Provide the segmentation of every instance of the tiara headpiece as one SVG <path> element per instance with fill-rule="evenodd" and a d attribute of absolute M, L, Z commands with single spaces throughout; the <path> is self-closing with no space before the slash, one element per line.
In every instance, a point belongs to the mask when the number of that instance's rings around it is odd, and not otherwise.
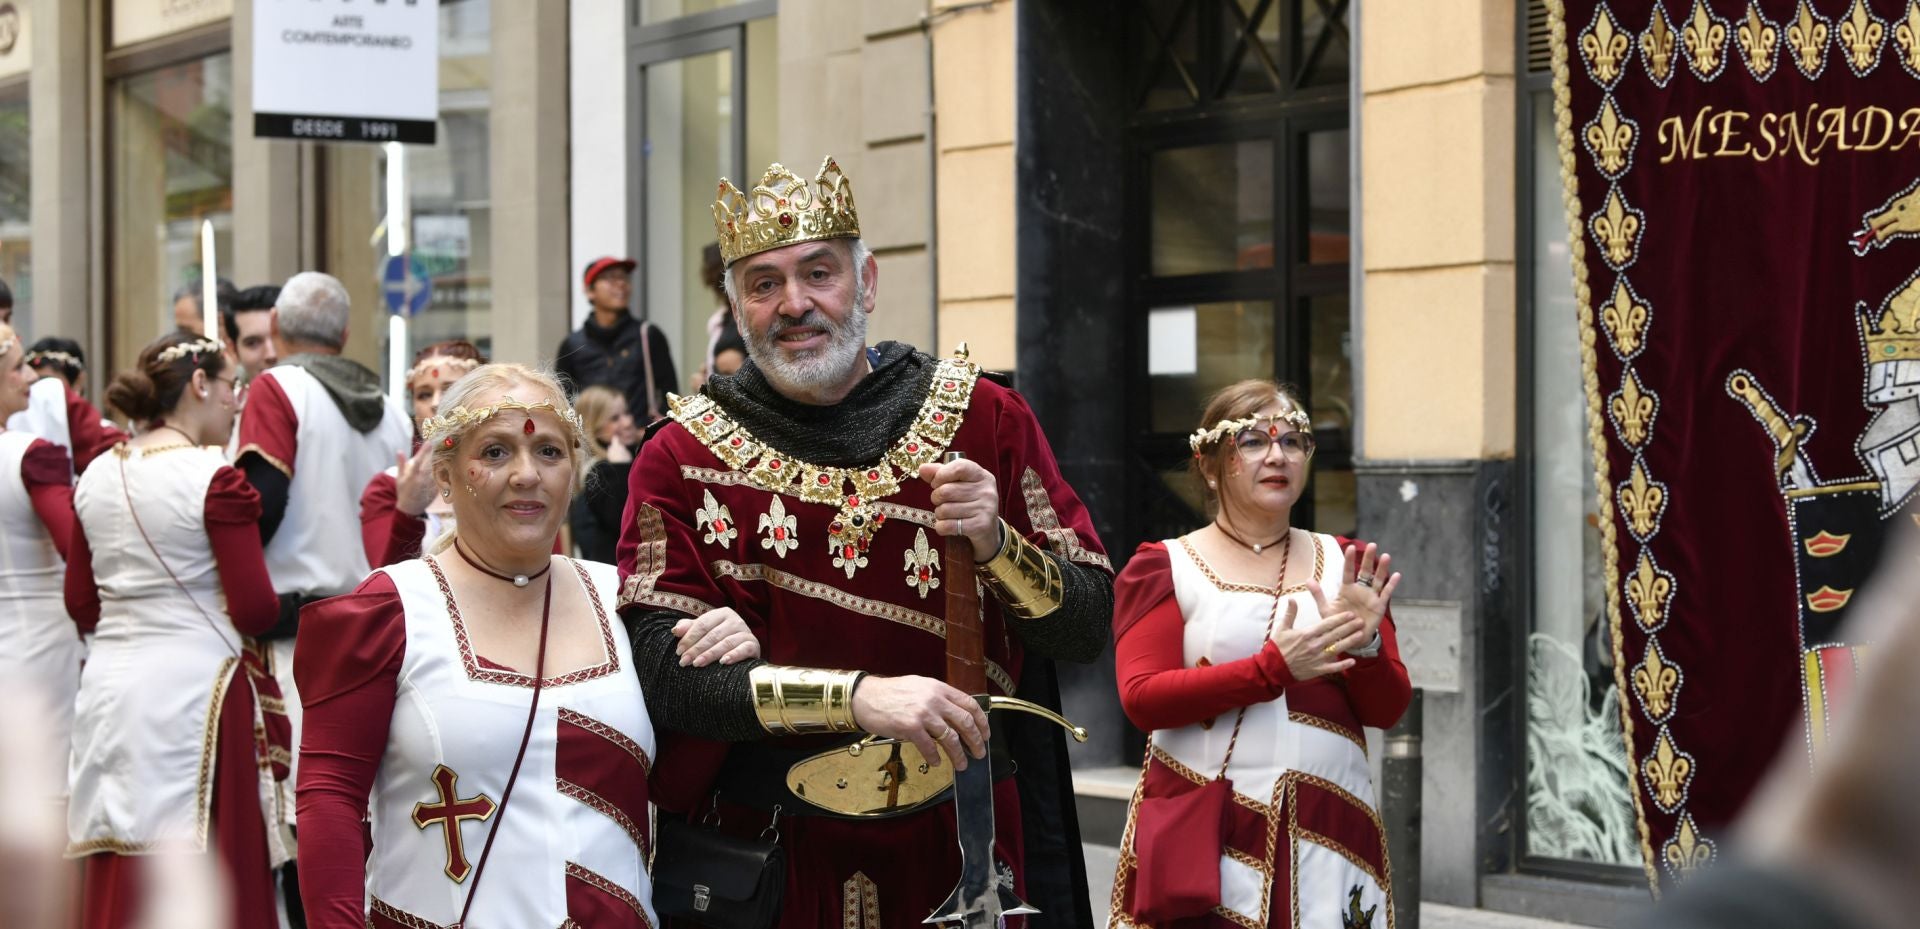
<path fill-rule="evenodd" d="M 1305 412 L 1297 409 L 1282 413 L 1257 415 L 1231 420 L 1221 420 L 1211 427 L 1198 430 L 1190 436 L 1189 445 L 1197 456 L 1206 446 L 1216 443 L 1227 435 L 1237 434 L 1244 429 L 1257 427 L 1264 424 L 1273 432 L 1277 432 L 1282 423 L 1301 431 L 1311 432 L 1311 419 Z"/>
<path fill-rule="evenodd" d="M 169 364 L 190 356 L 197 362 L 200 355 L 220 352 L 224 346 L 217 339 L 202 338 L 197 340 L 180 343 L 163 350 L 156 359 L 161 364 Z"/>
<path fill-rule="evenodd" d="M 724 266 L 752 254 L 797 243 L 834 238 L 859 238 L 860 232 L 851 185 L 833 158 L 827 157 L 811 185 L 777 162 L 771 165 L 750 193 L 744 194 L 724 177 L 718 184 L 718 198 L 712 207 Z"/>
<path fill-rule="evenodd" d="M 462 375 L 469 373 L 482 364 L 478 359 L 466 358 L 457 358 L 441 355 L 433 355 L 421 360 L 406 372 L 404 382 L 410 385 L 422 374 L 442 368 L 458 371 Z"/>
<path fill-rule="evenodd" d="M 78 370 L 84 370 L 84 363 L 72 354 L 56 350 L 42 350 L 28 353 L 25 360 L 31 366 L 36 366 L 44 362 L 60 364 Z M 5 348 L 0 348 L 0 353 L 4 353 Z"/>
<path fill-rule="evenodd" d="M 20 343 L 17 337 L 10 336 L 4 339 L 0 339 L 0 355 L 3 355 Z"/>
<path fill-rule="evenodd" d="M 428 418 L 422 425 L 423 438 L 429 443 L 439 442 L 446 448 L 451 448 L 457 443 L 459 435 L 474 426 L 491 419 L 504 410 L 515 409 L 531 414 L 534 410 L 546 410 L 554 413 L 567 423 L 577 439 L 584 437 L 585 431 L 578 413 L 570 407 L 557 406 L 550 398 L 529 403 L 510 397 L 504 397 L 493 404 L 475 408 L 457 406 L 441 415 Z"/>

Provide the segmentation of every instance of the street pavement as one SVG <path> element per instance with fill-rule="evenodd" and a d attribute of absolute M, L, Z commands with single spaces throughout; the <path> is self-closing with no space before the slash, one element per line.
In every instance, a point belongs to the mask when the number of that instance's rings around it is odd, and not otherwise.
<path fill-rule="evenodd" d="M 1575 924 L 1536 919 L 1494 911 L 1456 907 L 1432 903 L 1422 903 L 1420 910 L 1420 929 L 1585 929 Z M 1117 848 L 1088 844 L 1084 846 L 1095 921 L 1104 929 L 1108 912 L 1112 878 L 1117 860 Z"/>

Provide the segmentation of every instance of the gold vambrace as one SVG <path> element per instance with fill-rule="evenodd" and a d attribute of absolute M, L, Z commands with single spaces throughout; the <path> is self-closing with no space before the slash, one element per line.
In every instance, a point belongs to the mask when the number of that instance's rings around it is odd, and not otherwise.
<path fill-rule="evenodd" d="M 1002 519 L 1001 526 L 1004 542 L 1001 549 L 992 559 L 978 567 L 982 580 L 1009 615 L 1024 619 L 1036 619 L 1054 613 L 1064 602 L 1064 585 L 1058 564 L 1016 531 Z"/>
<path fill-rule="evenodd" d="M 767 664 L 755 667 L 749 673 L 757 719 L 769 733 L 777 735 L 860 731 L 854 720 L 851 701 L 854 687 L 865 672 L 832 670 Z"/>

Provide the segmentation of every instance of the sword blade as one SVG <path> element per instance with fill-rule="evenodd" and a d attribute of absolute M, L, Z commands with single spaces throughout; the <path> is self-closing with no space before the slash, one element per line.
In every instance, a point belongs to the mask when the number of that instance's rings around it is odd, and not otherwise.
<path fill-rule="evenodd" d="M 960 881 L 951 895 L 923 922 L 929 924 L 956 924 L 967 929 L 995 929 L 1003 916 L 1038 913 L 1037 909 L 1026 903 L 1000 882 L 993 852 L 995 829 L 992 770 L 989 759 L 980 759 L 955 774 L 953 795 L 962 863 Z M 978 697 L 985 710 L 986 697 Z"/>

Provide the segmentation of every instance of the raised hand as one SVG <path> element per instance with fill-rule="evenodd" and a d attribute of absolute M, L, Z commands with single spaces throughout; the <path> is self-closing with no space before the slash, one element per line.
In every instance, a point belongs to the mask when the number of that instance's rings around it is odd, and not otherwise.
<path fill-rule="evenodd" d="M 410 456 L 404 453 L 396 453 L 396 508 L 403 514 L 417 518 L 423 515 L 432 502 L 436 489 L 436 481 L 428 461 L 432 446 L 428 443 L 422 443 L 421 447 Z"/>
<path fill-rule="evenodd" d="M 730 664 L 761 656 L 760 643 L 744 621 L 732 608 L 724 607 L 707 612 L 696 618 L 681 619 L 671 630 L 679 640 L 676 649 L 681 665 L 699 667 L 716 662 Z"/>
<path fill-rule="evenodd" d="M 1362 634 L 1364 625 L 1360 619 L 1349 612 L 1330 613 L 1316 586 L 1312 590 L 1322 609 L 1322 622 L 1312 630 L 1300 631 L 1294 628 L 1298 610 L 1296 601 L 1288 600 L 1282 620 L 1275 629 L 1272 637 L 1279 649 L 1294 680 L 1305 681 L 1348 670 L 1356 661 L 1343 655 L 1346 650 L 1364 645 L 1367 640 Z"/>
<path fill-rule="evenodd" d="M 1366 637 L 1358 644 L 1362 647 L 1373 638 L 1386 614 L 1391 597 L 1401 578 L 1399 573 L 1389 574 L 1392 556 L 1379 552 L 1377 545 L 1368 543 L 1363 552 L 1357 552 L 1355 546 L 1349 544 L 1344 550 L 1344 563 L 1342 584 L 1334 603 L 1336 609 L 1352 613 L 1365 622 Z"/>

